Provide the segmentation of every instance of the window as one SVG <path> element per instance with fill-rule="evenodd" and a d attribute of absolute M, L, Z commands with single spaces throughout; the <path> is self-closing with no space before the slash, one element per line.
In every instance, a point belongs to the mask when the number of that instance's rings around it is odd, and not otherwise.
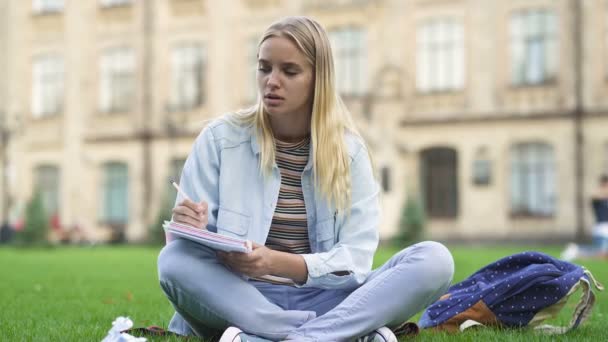
<path fill-rule="evenodd" d="M 258 46 L 259 40 L 257 36 L 250 38 L 247 42 L 247 58 L 246 62 L 248 67 L 247 70 L 247 77 L 250 82 L 246 82 L 247 89 L 245 94 L 247 101 L 252 102 L 256 101 L 258 94 L 257 74 L 258 62 L 257 58 L 258 56 Z"/>
<path fill-rule="evenodd" d="M 134 88 L 135 84 L 134 75 L 135 60 L 132 51 L 127 48 L 114 48 L 104 52 L 101 59 L 100 68 L 101 79 L 100 90 L 100 110 L 103 112 L 125 112 L 131 109 L 134 94 Z"/>
<path fill-rule="evenodd" d="M 204 60 L 202 45 L 196 44 L 186 44 L 174 48 L 172 52 L 172 69 L 171 106 L 172 110 L 186 110 L 195 108 L 201 105 L 203 101 Z"/>
<path fill-rule="evenodd" d="M 543 143 L 523 143 L 514 146 L 511 150 L 511 207 L 513 215 L 532 216 L 551 216 L 555 211 L 555 169 L 553 151 L 552 147 Z"/>
<path fill-rule="evenodd" d="M 64 0 L 33 0 L 33 8 L 34 12 L 39 14 L 48 13 L 58 13 L 62 11 L 64 7 Z"/>
<path fill-rule="evenodd" d="M 434 19 L 420 25 L 417 30 L 416 81 L 417 89 L 421 92 L 432 92 L 451 91 L 463 88 L 465 71 L 463 29 L 462 25 L 453 19 Z"/>
<path fill-rule="evenodd" d="M 364 95 L 367 90 L 367 59 L 366 34 L 364 30 L 359 28 L 350 27 L 329 31 L 329 37 L 333 51 L 335 69 L 336 73 L 336 86 L 338 91 L 345 95 Z"/>
<path fill-rule="evenodd" d="M 58 167 L 50 165 L 44 165 L 36 168 L 35 174 L 36 184 L 36 190 L 40 192 L 44 209 L 47 215 L 50 216 L 58 213 L 59 207 L 59 171 Z"/>
<path fill-rule="evenodd" d="M 100 0 L 100 5 L 103 7 L 112 7 L 129 5 L 133 2 L 130 0 Z"/>
<path fill-rule="evenodd" d="M 605 78 L 608 79 L 608 2 L 606 2 L 604 13 L 604 45 L 604 58 Z"/>
<path fill-rule="evenodd" d="M 64 62 L 61 57 L 50 55 L 35 58 L 33 65 L 32 112 L 35 118 L 53 115 L 62 111 L 64 95 Z"/>
<path fill-rule="evenodd" d="M 546 10 L 528 10 L 515 13 L 511 18 L 511 64 L 512 84 L 517 85 L 536 85 L 554 81 L 556 77 L 558 65 L 558 48 L 556 16 L 552 11 Z"/>
<path fill-rule="evenodd" d="M 422 151 L 421 158 L 421 166 L 422 186 L 424 198 L 425 210 L 429 217 L 434 218 L 455 218 L 458 214 L 458 192 L 457 153 L 454 149 L 443 147 L 434 147 Z"/>
<path fill-rule="evenodd" d="M 103 199 L 102 220 L 107 223 L 116 224 L 126 223 L 128 220 L 128 210 L 129 206 L 128 199 L 128 190 L 129 186 L 128 177 L 128 167 L 126 164 L 118 162 L 111 162 L 104 165 L 103 194 Z"/>

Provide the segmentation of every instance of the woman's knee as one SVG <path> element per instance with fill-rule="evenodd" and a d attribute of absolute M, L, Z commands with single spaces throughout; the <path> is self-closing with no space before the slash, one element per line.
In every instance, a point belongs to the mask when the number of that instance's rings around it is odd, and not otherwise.
<path fill-rule="evenodd" d="M 180 239 L 177 239 L 166 245 L 161 251 L 158 257 L 158 264 L 157 262 L 159 279 L 162 282 L 178 283 L 184 277 L 188 277 L 189 269 L 194 264 L 199 264 L 204 261 L 205 255 L 200 248 L 193 248 L 192 243 L 188 241 Z M 196 265 L 199 267 L 203 265 Z"/>
<path fill-rule="evenodd" d="M 179 270 L 178 265 L 181 253 L 180 246 L 181 242 L 180 240 L 176 240 L 163 247 L 158 257 L 157 263 L 159 280 L 162 282 L 175 278 L 175 272 Z"/>
<path fill-rule="evenodd" d="M 425 241 L 417 244 L 418 253 L 422 253 L 422 259 L 426 261 L 424 273 L 430 282 L 442 286 L 449 285 L 453 279 L 454 271 L 454 261 L 452 255 L 446 246 L 438 242 L 432 241 Z"/>

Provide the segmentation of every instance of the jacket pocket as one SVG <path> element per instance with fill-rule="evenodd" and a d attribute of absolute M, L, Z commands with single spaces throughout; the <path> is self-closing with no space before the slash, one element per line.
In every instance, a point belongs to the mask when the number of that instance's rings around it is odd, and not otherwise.
<path fill-rule="evenodd" d="M 218 233 L 229 236 L 235 236 L 233 237 L 243 238 L 247 235 L 248 229 L 250 225 L 251 220 L 250 216 L 242 214 L 220 207 L 218 213 L 217 225 L 217 229 Z"/>
<path fill-rule="evenodd" d="M 334 232 L 334 216 L 323 220 L 316 223 L 315 227 L 316 232 L 317 248 L 317 252 L 322 252 L 329 251 L 333 247 L 335 243 Z"/>

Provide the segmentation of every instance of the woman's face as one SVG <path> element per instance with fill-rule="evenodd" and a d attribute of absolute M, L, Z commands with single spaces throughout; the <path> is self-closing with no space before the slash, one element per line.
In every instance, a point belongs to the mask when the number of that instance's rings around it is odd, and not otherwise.
<path fill-rule="evenodd" d="M 293 116 L 310 115 L 312 107 L 314 80 L 313 69 L 304 55 L 292 41 L 284 37 L 272 37 L 265 40 L 259 48 L 257 79 L 259 91 L 262 97 L 265 110 L 270 116 Z"/>

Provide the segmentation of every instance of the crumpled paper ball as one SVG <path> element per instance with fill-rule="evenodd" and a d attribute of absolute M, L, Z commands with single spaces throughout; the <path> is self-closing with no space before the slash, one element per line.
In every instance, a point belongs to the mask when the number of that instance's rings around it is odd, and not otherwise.
<path fill-rule="evenodd" d="M 133 326 L 133 322 L 128 317 L 124 317 L 120 316 L 115 319 L 112 323 L 112 327 L 109 331 L 107 336 L 101 342 L 146 342 L 148 339 L 141 337 L 135 337 L 129 334 L 120 332 L 129 329 Z"/>

